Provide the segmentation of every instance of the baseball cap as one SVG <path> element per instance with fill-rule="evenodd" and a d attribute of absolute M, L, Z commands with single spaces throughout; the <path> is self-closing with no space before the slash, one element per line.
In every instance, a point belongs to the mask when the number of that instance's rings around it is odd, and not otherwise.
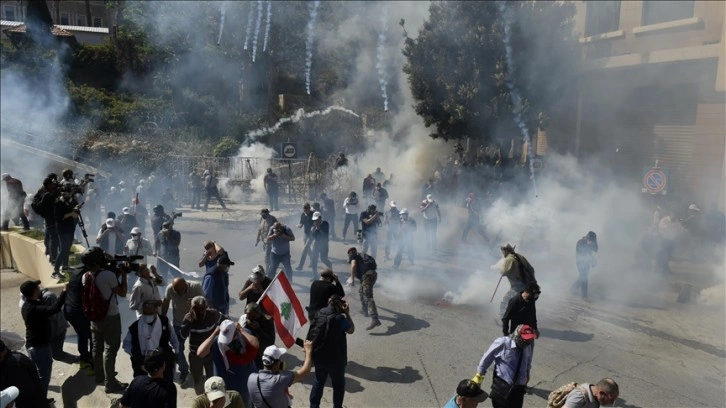
<path fill-rule="evenodd" d="M 231 261 L 229 257 L 227 255 L 223 255 L 218 259 L 217 263 L 222 264 L 235 265 L 235 263 Z"/>
<path fill-rule="evenodd" d="M 106 227 L 110 228 L 114 228 L 115 226 L 115 220 L 112 218 L 107 218 L 105 221 L 105 223 Z"/>
<path fill-rule="evenodd" d="M 403 208 L 399 213 L 401 215 L 408 214 L 408 210 L 407 208 Z"/>
<path fill-rule="evenodd" d="M 216 376 L 212 376 L 205 381 L 204 386 L 204 390 L 206 395 L 210 402 L 216 401 L 221 398 L 225 398 L 224 407 L 227 407 L 231 402 L 226 392 L 226 385 L 224 381 L 221 377 Z"/>
<path fill-rule="evenodd" d="M 10 386 L 0 391 L 0 408 L 4 408 L 16 399 L 19 395 L 19 389 L 14 386 Z"/>
<path fill-rule="evenodd" d="M 533 340 L 537 337 L 532 327 L 528 325 L 522 325 L 521 329 L 520 327 L 519 335 L 522 339 L 526 341 Z"/>
<path fill-rule="evenodd" d="M 131 233 L 132 235 L 141 234 L 141 231 L 139 227 L 133 227 L 131 231 Z"/>
<path fill-rule="evenodd" d="M 288 350 L 284 348 L 279 348 L 274 345 L 270 345 L 272 346 L 267 347 L 264 352 L 262 357 L 263 365 L 267 366 L 271 366 L 274 362 L 280 359 L 282 355 L 284 355 Z"/>
<path fill-rule="evenodd" d="M 690 204 L 688 208 L 688 210 L 699 211 L 700 211 L 700 208 L 695 204 Z"/>
<path fill-rule="evenodd" d="M 477 402 L 482 402 L 486 400 L 488 396 L 488 394 L 480 388 L 480 385 L 473 381 L 468 379 L 464 379 L 458 384 L 456 394 L 460 396 L 473 399 Z"/>
<path fill-rule="evenodd" d="M 314 221 L 320 219 L 321 217 L 321 213 L 319 212 L 314 212 L 312 216 L 312 220 Z"/>
<path fill-rule="evenodd" d="M 130 208 L 128 207 L 123 207 L 122 212 L 124 214 L 130 214 Z"/>
<path fill-rule="evenodd" d="M 29 280 L 20 285 L 20 290 L 21 294 L 25 296 L 26 298 L 30 298 L 35 290 L 36 288 L 40 286 L 41 282 L 40 280 Z"/>
<path fill-rule="evenodd" d="M 397 203 L 393 200 L 391 201 L 390 202 L 390 207 L 395 207 L 393 208 L 397 207 Z"/>
<path fill-rule="evenodd" d="M 428 194 L 426 197 L 426 200 L 430 202 L 431 201 L 433 201 L 433 196 L 432 194 Z"/>
<path fill-rule="evenodd" d="M 234 321 L 227 319 L 220 324 L 219 342 L 225 344 L 229 344 L 234 338 L 235 333 L 237 329 Z"/>

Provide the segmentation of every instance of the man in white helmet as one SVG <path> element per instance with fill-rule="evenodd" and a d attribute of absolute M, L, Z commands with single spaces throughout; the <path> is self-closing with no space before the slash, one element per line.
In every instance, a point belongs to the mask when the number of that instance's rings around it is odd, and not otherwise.
<path fill-rule="evenodd" d="M 128 256 L 143 256 L 142 259 L 133 261 L 133 263 L 147 263 L 147 256 L 151 256 L 153 253 L 153 247 L 149 240 L 142 236 L 141 229 L 138 227 L 133 227 L 130 233 L 131 238 L 126 241 L 124 248 L 124 254 Z"/>
<path fill-rule="evenodd" d="M 397 244 L 397 250 L 393 265 L 394 269 L 399 267 L 405 250 L 406 254 L 407 253 L 409 261 L 413 266 L 414 262 L 414 240 L 415 232 L 417 227 L 414 219 L 409 217 L 409 213 L 407 208 L 402 208 L 399 214 Z"/>

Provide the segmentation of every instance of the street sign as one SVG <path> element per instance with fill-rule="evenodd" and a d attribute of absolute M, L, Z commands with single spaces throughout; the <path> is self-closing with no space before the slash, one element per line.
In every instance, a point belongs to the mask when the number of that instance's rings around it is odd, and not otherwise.
<path fill-rule="evenodd" d="M 659 194 L 663 195 L 667 194 L 667 187 L 668 177 L 667 172 L 659 168 L 649 168 L 645 173 L 643 180 L 643 185 L 642 192 L 652 194 Z"/>
<path fill-rule="evenodd" d="M 293 142 L 287 142 L 281 144 L 281 154 L 282 158 L 287 159 L 292 159 L 297 158 L 297 143 Z"/>

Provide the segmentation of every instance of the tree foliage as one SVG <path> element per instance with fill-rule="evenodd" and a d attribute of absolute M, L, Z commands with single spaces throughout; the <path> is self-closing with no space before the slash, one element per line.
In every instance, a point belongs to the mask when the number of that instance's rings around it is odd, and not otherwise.
<path fill-rule="evenodd" d="M 540 112 L 549 112 L 556 108 L 565 90 L 575 82 L 578 68 L 578 47 L 572 28 L 572 20 L 575 10 L 571 4 L 560 2 L 506 2 L 513 16 L 509 22 L 512 29 L 511 44 L 513 52 L 513 68 L 506 64 L 503 29 L 506 22 L 496 2 L 437 2 L 431 4 L 429 16 L 415 39 L 407 36 L 403 52 L 407 61 L 404 67 L 415 102 L 415 110 L 423 119 L 426 126 L 435 128 L 430 137 L 448 140 L 470 137 L 483 142 L 490 140 L 503 123 L 511 120 L 516 109 L 520 110 L 530 125 L 535 125 Z M 512 81 L 520 92 L 522 99 L 521 106 L 514 106 L 506 81 Z"/>

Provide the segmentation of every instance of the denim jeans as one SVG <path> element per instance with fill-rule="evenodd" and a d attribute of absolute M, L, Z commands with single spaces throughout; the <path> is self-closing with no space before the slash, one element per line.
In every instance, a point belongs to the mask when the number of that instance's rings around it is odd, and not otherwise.
<path fill-rule="evenodd" d="M 323 395 L 325 383 L 330 375 L 333 391 L 333 408 L 342 408 L 345 392 L 345 365 L 339 362 L 328 362 L 314 361 L 315 371 L 315 376 L 310 394 L 309 400 L 311 408 L 319 408 L 321 399 Z"/>
<path fill-rule="evenodd" d="M 185 349 L 185 340 L 181 335 L 181 326 L 174 325 L 174 330 L 178 340 L 180 344 L 180 349 L 178 353 L 178 359 L 177 363 L 179 366 L 179 370 L 181 374 L 188 374 L 189 370 L 189 366 L 187 362 L 186 357 L 184 353 Z"/>
<path fill-rule="evenodd" d="M 74 233 L 59 233 L 59 252 L 54 264 L 54 272 L 59 272 L 60 267 L 68 268 L 69 257 L 70 255 L 70 250 L 73 243 L 74 237 Z"/>
<path fill-rule="evenodd" d="M 282 263 L 285 273 L 289 281 L 292 282 L 293 278 L 293 270 L 290 262 L 291 258 L 290 253 L 279 255 L 271 252 L 270 256 L 271 262 L 270 268 L 268 271 L 268 276 L 271 278 L 275 276 L 278 266 Z"/>
<path fill-rule="evenodd" d="M 44 345 L 46 346 L 34 347 L 28 347 L 27 350 L 30 357 L 36 366 L 37 368 L 40 379 L 41 391 L 43 392 L 44 398 L 47 398 L 48 389 L 53 365 L 52 353 L 50 345 Z"/>
<path fill-rule="evenodd" d="M 78 352 L 80 356 L 80 360 L 86 362 L 92 362 L 92 358 L 91 351 L 92 347 L 91 340 L 91 331 L 90 322 L 81 309 L 77 309 L 66 305 L 64 307 L 64 312 L 66 320 L 71 324 L 77 335 Z"/>

